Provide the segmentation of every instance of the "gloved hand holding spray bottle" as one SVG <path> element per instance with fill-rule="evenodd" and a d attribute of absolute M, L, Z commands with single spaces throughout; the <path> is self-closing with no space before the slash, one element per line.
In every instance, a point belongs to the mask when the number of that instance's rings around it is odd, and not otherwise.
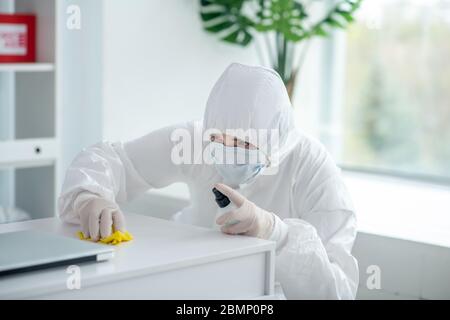
<path fill-rule="evenodd" d="M 218 208 L 215 221 L 219 216 L 220 216 L 232 210 L 236 209 L 236 207 L 229 199 L 229 198 L 222 193 L 216 188 L 213 188 L 212 191 L 213 192 L 215 196 L 215 200 L 219 208 Z M 239 220 L 234 219 L 225 223 L 225 226 L 230 226 L 239 223 Z M 220 230 L 221 226 L 216 223 L 215 224 L 215 229 Z"/>

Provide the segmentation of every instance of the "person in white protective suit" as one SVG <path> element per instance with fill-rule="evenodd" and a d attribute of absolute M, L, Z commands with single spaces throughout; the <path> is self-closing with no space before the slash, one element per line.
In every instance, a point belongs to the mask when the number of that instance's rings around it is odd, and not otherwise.
<path fill-rule="evenodd" d="M 151 188 L 162 188 L 176 182 L 185 182 L 189 188 L 192 204 L 174 216 L 176 221 L 213 228 L 217 223 L 225 233 L 251 236 L 276 241 L 276 280 L 280 294 L 289 299 L 355 299 L 358 283 L 358 265 L 351 253 L 356 234 L 356 217 L 348 192 L 342 180 L 340 171 L 322 145 L 295 128 L 290 102 L 284 84 L 276 72 L 266 68 L 232 64 L 223 73 L 211 91 L 202 122 L 189 122 L 162 128 L 140 138 L 123 143 L 99 143 L 83 150 L 74 160 L 67 172 L 59 202 L 60 217 L 65 221 L 80 224 L 84 234 L 94 239 L 109 236 L 111 229 L 124 230 L 126 218 L 118 206 Z M 174 134 L 178 130 L 189 132 L 192 137 L 214 131 L 202 145 L 211 157 L 209 162 L 196 159 L 190 163 L 180 163 L 173 159 L 180 141 L 174 141 Z M 227 154 L 235 151 L 247 155 L 258 153 L 257 162 L 231 165 L 216 160 L 219 153 Z M 216 218 L 217 206 L 211 191 L 213 186 L 229 197 L 236 208 Z M 267 139 L 263 143 L 252 134 L 256 130 L 278 132 L 278 140 Z M 237 134 L 231 135 L 225 133 L 234 129 Z"/>

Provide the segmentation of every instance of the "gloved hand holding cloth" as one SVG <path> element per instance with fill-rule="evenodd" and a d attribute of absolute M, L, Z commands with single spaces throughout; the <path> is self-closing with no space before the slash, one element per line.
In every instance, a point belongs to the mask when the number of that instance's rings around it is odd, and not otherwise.
<path fill-rule="evenodd" d="M 78 212 L 80 218 L 81 230 L 77 235 L 83 240 L 98 241 L 107 244 L 118 244 L 122 242 L 132 240 L 132 235 L 125 230 L 125 219 L 123 214 L 118 206 L 90 192 L 82 192 L 77 197 L 74 203 L 75 210 Z"/>

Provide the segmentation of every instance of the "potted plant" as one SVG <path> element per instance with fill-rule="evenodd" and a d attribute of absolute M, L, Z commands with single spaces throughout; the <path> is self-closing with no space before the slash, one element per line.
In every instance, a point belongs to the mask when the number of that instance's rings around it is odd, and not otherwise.
<path fill-rule="evenodd" d="M 324 37 L 329 35 L 331 30 L 335 28 L 344 28 L 355 19 L 353 17 L 362 0 L 315 1 L 311 0 L 200 0 L 200 14 L 204 29 L 209 32 L 216 34 L 222 41 L 244 47 L 251 43 L 256 33 L 263 33 L 264 45 L 271 67 L 278 72 L 286 86 L 291 100 L 294 93 L 295 82 L 308 48 L 309 40 L 314 37 L 319 36 Z M 323 16 L 315 21 L 312 21 L 311 6 L 318 2 L 333 4 L 325 12 Z M 301 52 L 296 53 L 301 42 Z M 260 60 L 263 52 L 259 52 Z M 298 61 L 294 66 L 294 60 Z M 296 58 L 298 53 L 300 58 Z"/>

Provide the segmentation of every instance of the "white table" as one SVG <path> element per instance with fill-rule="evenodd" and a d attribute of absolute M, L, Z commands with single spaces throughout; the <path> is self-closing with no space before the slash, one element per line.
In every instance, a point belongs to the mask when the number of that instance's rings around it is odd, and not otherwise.
<path fill-rule="evenodd" d="M 81 278 L 81 289 L 68 289 L 66 283 L 71 274 L 67 274 L 67 267 L 60 267 L 0 277 L 0 299 L 28 298 L 47 299 L 248 299 L 271 298 L 274 293 L 274 271 L 275 243 L 245 236 L 228 236 L 217 231 L 134 214 L 126 213 L 128 230 L 134 235 L 134 241 L 117 246 L 115 257 L 111 261 L 94 263 L 90 262 L 80 264 Z M 29 229 L 41 230 L 74 238 L 79 226 L 66 224 L 55 218 L 50 218 L 9 224 L 0 225 L 0 233 Z"/>

